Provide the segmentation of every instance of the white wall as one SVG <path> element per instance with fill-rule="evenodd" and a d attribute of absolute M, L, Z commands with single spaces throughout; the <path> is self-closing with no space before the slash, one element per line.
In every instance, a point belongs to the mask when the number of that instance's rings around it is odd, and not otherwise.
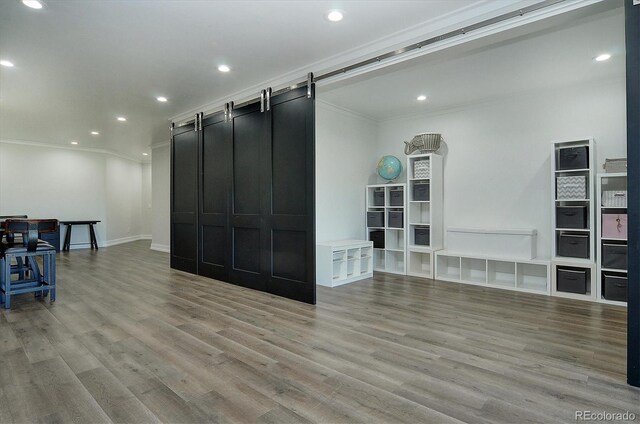
<path fill-rule="evenodd" d="M 376 157 L 377 124 L 371 120 L 322 102 L 317 100 L 316 107 L 316 242 L 345 239 L 365 239 L 365 187 L 369 182 L 370 176 L 375 173 Z"/>
<path fill-rule="evenodd" d="M 142 181 L 142 164 L 115 157 L 106 156 L 106 168 L 107 222 L 107 239 L 111 241 L 123 241 L 142 234 L 141 217 Z"/>
<path fill-rule="evenodd" d="M 110 155 L 103 152 L 0 142 L 0 215 L 24 214 L 34 218 L 56 218 L 60 220 L 101 220 L 96 229 L 99 245 L 103 246 L 116 243 L 124 238 L 135 239 L 142 235 L 140 201 L 142 194 L 142 172 L 140 163 Z M 88 230 L 85 225 L 73 229 L 72 247 L 87 247 L 89 242 Z"/>
<path fill-rule="evenodd" d="M 152 220 L 152 241 L 151 248 L 155 250 L 169 252 L 170 242 L 170 144 L 165 145 L 153 148 L 152 175 L 152 209 L 153 215 Z"/>
<path fill-rule="evenodd" d="M 447 150 L 444 169 L 445 198 L 444 205 L 445 227 L 533 228 L 538 230 L 538 257 L 549 257 L 551 253 L 551 193 L 550 158 L 552 141 L 592 136 L 596 139 L 598 167 L 607 158 L 626 157 L 626 126 L 625 85 L 624 78 L 518 96 L 470 106 L 448 112 L 408 117 L 379 123 L 377 156 L 391 154 L 405 160 L 403 140 L 410 140 L 413 135 L 424 132 L 441 132 L 445 138 Z"/>

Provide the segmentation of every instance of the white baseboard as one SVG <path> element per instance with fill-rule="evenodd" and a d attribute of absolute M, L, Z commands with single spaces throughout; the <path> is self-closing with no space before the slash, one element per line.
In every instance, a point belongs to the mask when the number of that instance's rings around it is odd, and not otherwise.
<path fill-rule="evenodd" d="M 140 240 L 150 240 L 152 235 L 135 235 L 137 236 L 132 236 L 116 239 L 104 241 L 99 241 L 98 245 L 100 248 L 113 246 Z M 89 241 L 84 243 L 72 243 L 70 247 L 71 250 L 80 249 L 87 249 L 92 247 Z"/>
<path fill-rule="evenodd" d="M 170 249 L 169 245 L 160 244 L 156 243 L 151 243 L 150 249 L 152 250 L 161 252 L 166 253 L 170 253 Z"/>

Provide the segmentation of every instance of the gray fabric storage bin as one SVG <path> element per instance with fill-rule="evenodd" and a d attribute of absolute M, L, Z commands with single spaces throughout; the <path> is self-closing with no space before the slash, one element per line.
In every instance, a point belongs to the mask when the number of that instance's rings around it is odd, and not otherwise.
<path fill-rule="evenodd" d="M 587 285 L 588 269 L 581 270 L 557 268 L 556 290 L 560 292 L 564 292 L 582 294 L 587 294 Z"/>
<path fill-rule="evenodd" d="M 416 227 L 414 230 L 414 244 L 421 246 L 430 246 L 430 227 Z"/>
<path fill-rule="evenodd" d="M 371 212 L 367 212 L 367 226 L 370 227 L 380 227 L 380 228 L 384 227 L 384 212 L 382 211 L 369 211 Z"/>
<path fill-rule="evenodd" d="M 618 301 L 625 302 L 627 301 L 627 294 L 628 280 L 626 276 L 603 273 L 603 295 L 606 300 Z"/>
<path fill-rule="evenodd" d="M 404 190 L 402 189 L 393 189 L 391 190 L 390 191 L 390 206 L 403 206 L 404 204 Z"/>
<path fill-rule="evenodd" d="M 559 148 L 557 168 L 559 170 L 564 170 L 585 169 L 589 168 L 588 161 L 588 146 L 581 146 L 579 147 Z"/>
<path fill-rule="evenodd" d="M 370 231 L 369 234 L 369 241 L 373 241 L 373 247 L 375 248 L 384 249 L 385 247 L 385 232 L 382 230 L 376 230 L 374 231 Z"/>
<path fill-rule="evenodd" d="M 603 243 L 602 248 L 602 268 L 615 269 L 626 270 L 628 266 L 628 260 L 627 245 L 623 244 L 615 244 Z"/>
<path fill-rule="evenodd" d="M 556 227 L 566 229 L 584 229 L 588 228 L 587 223 L 587 206 L 556 206 Z"/>
<path fill-rule="evenodd" d="M 403 212 L 401 211 L 389 211 L 388 214 L 388 227 L 399 228 L 403 228 Z"/>
<path fill-rule="evenodd" d="M 590 236 L 582 234 L 572 234 L 562 233 L 558 236 L 557 247 L 557 256 L 567 257 L 589 259 L 590 250 L 589 245 Z"/>
<path fill-rule="evenodd" d="M 373 205 L 376 206 L 385 206 L 385 196 L 384 189 L 375 189 L 373 193 Z"/>
<path fill-rule="evenodd" d="M 428 182 L 416 181 L 413 185 L 413 201 L 430 201 L 430 185 Z"/>

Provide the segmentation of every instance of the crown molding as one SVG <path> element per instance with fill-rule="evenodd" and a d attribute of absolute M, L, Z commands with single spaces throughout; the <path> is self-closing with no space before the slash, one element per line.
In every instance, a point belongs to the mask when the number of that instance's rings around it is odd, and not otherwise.
<path fill-rule="evenodd" d="M 76 146 L 72 147 L 26 140 L 4 139 L 0 139 L 0 144 L 4 144 L 21 145 L 33 147 L 53 149 L 66 150 L 78 152 L 79 151 L 110 156 L 138 163 L 152 162 L 149 160 L 143 160 L 138 158 L 134 158 L 105 149 Z"/>
<path fill-rule="evenodd" d="M 345 114 L 357 119 L 364 120 L 369 123 L 373 123 L 375 124 L 379 122 L 379 120 L 372 116 L 364 114 L 342 106 L 337 105 L 328 101 L 316 97 L 316 104 L 327 109 L 341 114 Z"/>
<path fill-rule="evenodd" d="M 163 141 L 165 142 L 156 143 L 158 144 L 153 144 L 150 146 L 152 150 L 164 147 L 169 146 L 171 142 L 169 141 Z"/>

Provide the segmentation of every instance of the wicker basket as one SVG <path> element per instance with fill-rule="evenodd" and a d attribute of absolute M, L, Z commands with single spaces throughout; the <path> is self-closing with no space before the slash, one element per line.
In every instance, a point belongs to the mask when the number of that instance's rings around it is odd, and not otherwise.
<path fill-rule="evenodd" d="M 405 154 L 409 155 L 417 150 L 421 153 L 427 153 L 436 152 L 440 147 L 441 142 L 442 138 L 441 134 L 437 133 L 425 133 L 414 136 L 410 142 L 405 142 Z"/>

